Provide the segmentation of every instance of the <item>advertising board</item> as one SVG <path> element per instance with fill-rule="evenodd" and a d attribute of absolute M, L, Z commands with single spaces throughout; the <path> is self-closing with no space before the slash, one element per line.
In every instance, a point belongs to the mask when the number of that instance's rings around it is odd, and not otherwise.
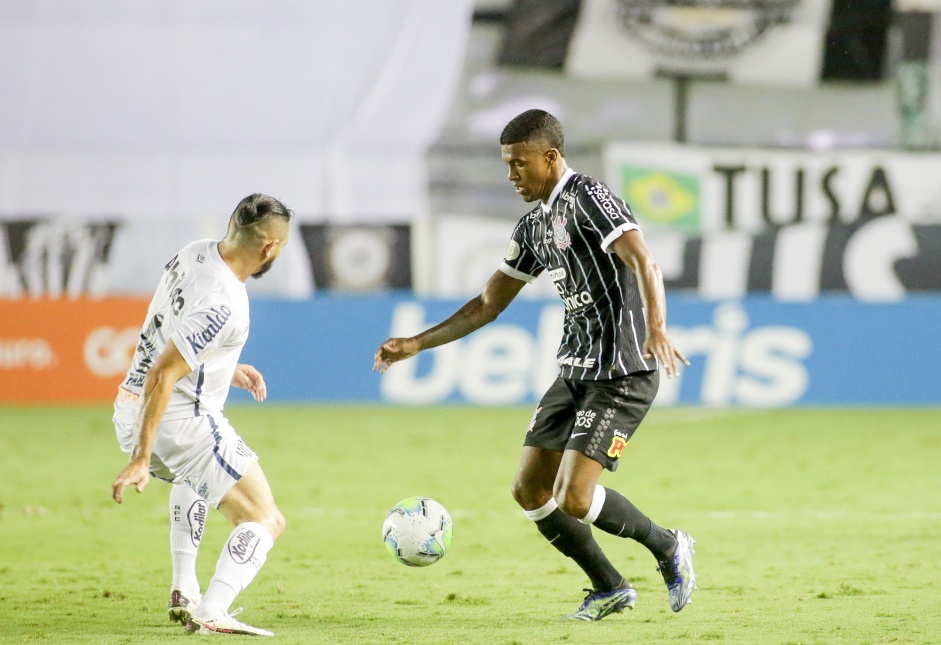
<path fill-rule="evenodd" d="M 809 303 L 783 303 L 767 298 L 719 301 L 674 297 L 669 302 L 669 332 L 692 363 L 675 379 L 662 379 L 656 405 L 688 405 L 771 408 L 799 405 L 941 405 L 941 343 L 936 342 L 937 321 L 941 319 L 941 297 L 912 298 L 898 303 L 864 303 L 843 297 L 825 297 Z M 464 302 L 455 300 L 424 300 L 403 296 L 328 296 L 302 301 L 256 299 L 252 304 L 251 333 L 241 359 L 264 373 L 271 402 L 342 402 L 408 405 L 465 404 L 492 406 L 535 403 L 557 374 L 556 353 L 564 312 L 560 300 L 517 300 L 493 323 L 463 339 L 394 365 L 383 376 L 371 371 L 375 349 L 389 336 L 409 335 L 445 319 Z M 129 361 L 146 307 L 146 301 L 109 299 L 98 301 L 0 301 L 0 402 L 106 402 L 112 399 Z M 246 402 L 251 399 L 243 391 L 233 390 L 230 401 Z"/>

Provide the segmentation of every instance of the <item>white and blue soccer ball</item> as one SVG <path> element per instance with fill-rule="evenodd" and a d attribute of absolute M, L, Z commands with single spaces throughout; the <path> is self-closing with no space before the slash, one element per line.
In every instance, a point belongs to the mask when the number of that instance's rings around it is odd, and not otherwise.
<path fill-rule="evenodd" d="M 453 522 L 447 510 L 435 500 L 425 497 L 411 497 L 402 500 L 393 506 L 386 516 L 382 529 L 383 540 L 389 553 L 398 561 L 408 566 L 423 567 L 435 563 L 445 555 L 451 543 L 453 535 Z"/>

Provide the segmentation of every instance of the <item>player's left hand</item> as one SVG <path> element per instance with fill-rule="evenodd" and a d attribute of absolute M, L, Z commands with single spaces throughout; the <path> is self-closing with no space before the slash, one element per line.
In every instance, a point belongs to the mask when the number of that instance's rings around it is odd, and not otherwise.
<path fill-rule="evenodd" d="M 231 384 L 236 387 L 249 391 L 257 402 L 262 402 L 266 399 L 267 393 L 265 382 L 260 372 L 252 366 L 247 364 L 238 364 L 234 375 Z"/>
<path fill-rule="evenodd" d="M 668 378 L 673 378 L 679 375 L 676 359 L 678 359 L 687 366 L 691 364 L 682 353 L 674 346 L 672 341 L 665 332 L 649 331 L 643 349 L 643 358 L 649 359 L 655 356 L 666 373 Z"/>
<path fill-rule="evenodd" d="M 149 458 L 145 459 L 135 456 L 117 477 L 112 486 L 112 497 L 116 503 L 121 503 L 124 490 L 129 486 L 135 486 L 138 493 L 142 493 L 149 482 L 150 477 L 149 470 Z"/>

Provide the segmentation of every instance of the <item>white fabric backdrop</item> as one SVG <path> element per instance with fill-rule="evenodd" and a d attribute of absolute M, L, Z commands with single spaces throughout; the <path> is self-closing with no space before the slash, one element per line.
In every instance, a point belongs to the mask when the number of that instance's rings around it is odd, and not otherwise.
<path fill-rule="evenodd" d="M 32 215 L 79 216 L 127 220 L 114 241 L 109 292 L 149 292 L 168 253 L 195 236 L 223 234 L 227 217 L 241 197 L 256 191 L 274 194 L 306 220 L 342 222 L 406 221 L 427 211 L 426 149 L 438 136 L 460 75 L 473 4 L 468 0 L 429 3 L 425 0 L 133 0 L 3 0 L 0 13 L 0 220 Z M 282 263 L 252 289 L 299 296 L 310 293 L 310 275 L 298 235 Z"/>

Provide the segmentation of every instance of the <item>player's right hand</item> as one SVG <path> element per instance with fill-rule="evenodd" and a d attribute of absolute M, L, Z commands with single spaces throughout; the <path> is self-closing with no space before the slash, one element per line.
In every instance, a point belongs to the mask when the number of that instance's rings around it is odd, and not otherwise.
<path fill-rule="evenodd" d="M 136 487 L 137 492 L 141 493 L 147 485 L 150 479 L 149 470 L 149 458 L 145 460 L 136 456 L 120 473 L 112 486 L 112 496 L 115 502 L 120 504 L 122 501 L 122 496 L 125 488 L 132 485 Z"/>
<path fill-rule="evenodd" d="M 391 338 L 381 345 L 375 353 L 373 371 L 378 371 L 383 373 L 394 363 L 408 358 L 417 354 L 420 350 L 418 342 L 413 338 Z"/>

